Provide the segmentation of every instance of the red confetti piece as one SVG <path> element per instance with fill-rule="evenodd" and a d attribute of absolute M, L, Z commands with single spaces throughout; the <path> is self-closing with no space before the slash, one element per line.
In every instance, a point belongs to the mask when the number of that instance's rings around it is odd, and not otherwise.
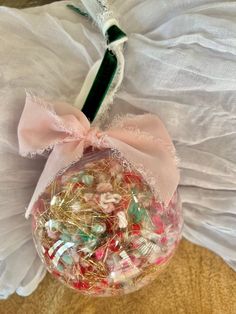
<path fill-rule="evenodd" d="M 86 272 L 86 268 L 82 266 L 80 266 L 80 271 L 83 276 Z"/>
<path fill-rule="evenodd" d="M 79 290 L 85 290 L 89 289 L 90 286 L 88 282 L 84 281 L 85 282 L 79 281 L 74 283 L 73 282 L 73 287 Z"/>
<path fill-rule="evenodd" d="M 156 260 L 156 264 L 159 265 L 163 264 L 165 262 L 166 258 L 162 257 L 161 257 Z"/>
<path fill-rule="evenodd" d="M 118 283 L 117 282 L 114 286 L 114 288 L 118 290 L 119 289 L 121 288 L 121 285 Z"/>
<path fill-rule="evenodd" d="M 163 245 L 167 244 L 168 239 L 166 238 L 168 237 L 164 237 L 160 239 L 162 240 L 160 241 L 162 245 L 163 243 Z"/>
<path fill-rule="evenodd" d="M 163 234 L 165 230 L 164 231 L 164 227 L 158 227 L 155 232 L 155 233 L 159 234 Z"/>
<path fill-rule="evenodd" d="M 121 239 L 125 238 L 124 237 L 124 232 L 120 231 L 117 231 L 117 237 Z"/>
<path fill-rule="evenodd" d="M 114 252 L 118 252 L 119 250 L 119 248 L 120 246 L 118 241 L 114 239 L 112 239 L 109 244 L 109 246 L 108 246 L 111 251 Z"/>
<path fill-rule="evenodd" d="M 55 254 L 53 254 L 50 256 L 48 252 L 48 249 L 46 248 L 44 248 L 45 250 L 44 256 L 48 259 L 52 260 L 54 258 Z M 54 251 L 54 253 L 55 253 L 55 252 Z"/>
<path fill-rule="evenodd" d="M 158 227 L 163 226 L 163 222 L 161 218 L 159 216 L 155 215 L 156 216 L 152 216 L 152 221 L 154 225 Z"/>
<path fill-rule="evenodd" d="M 131 226 L 132 234 L 135 235 L 140 235 L 141 231 L 141 226 L 138 224 L 132 224 Z"/>
<path fill-rule="evenodd" d="M 98 260 L 102 260 L 103 258 L 105 253 L 105 249 L 103 248 L 98 248 L 95 252 L 96 259 Z"/>
<path fill-rule="evenodd" d="M 161 234 L 164 233 L 164 224 L 160 217 L 156 215 L 157 216 L 153 216 L 152 219 L 153 222 L 156 227 L 155 233 L 156 232 L 157 234 Z"/>
<path fill-rule="evenodd" d="M 137 183 L 135 184 L 141 185 L 142 183 L 142 178 L 138 175 L 132 172 L 124 172 L 123 177 L 124 177 L 124 181 L 128 184 L 133 183 Z"/>
<path fill-rule="evenodd" d="M 102 279 L 101 281 L 102 285 L 107 286 L 109 285 L 109 283 L 107 279 Z"/>

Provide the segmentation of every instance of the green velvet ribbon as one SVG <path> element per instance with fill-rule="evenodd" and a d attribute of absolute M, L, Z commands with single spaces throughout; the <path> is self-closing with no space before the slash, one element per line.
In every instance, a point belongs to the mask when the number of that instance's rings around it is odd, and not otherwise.
<path fill-rule="evenodd" d="M 118 63 L 117 58 L 112 51 L 107 49 L 106 51 L 100 67 L 91 88 L 83 106 L 82 111 L 91 122 L 95 119 L 97 113 L 108 91 L 111 84 L 116 73 Z"/>
<path fill-rule="evenodd" d="M 116 25 L 112 25 L 107 31 L 106 33 L 108 45 L 122 38 L 126 37 L 126 34 Z"/>
<path fill-rule="evenodd" d="M 83 11 L 79 8 L 71 4 L 68 4 L 67 7 L 77 13 L 78 13 L 83 16 L 89 18 L 90 17 L 89 14 Z"/>
<path fill-rule="evenodd" d="M 95 119 L 96 115 L 99 110 L 108 91 L 111 85 L 117 70 L 118 66 L 118 61 L 116 55 L 109 49 L 107 49 L 104 56 L 100 67 L 95 78 L 87 97 L 83 106 L 82 111 L 91 122 Z M 107 31 L 106 33 L 108 45 L 122 38 L 126 37 L 126 35 L 117 25 L 112 25 Z M 67 5 L 67 7 L 80 14 L 84 16 L 88 16 L 88 14 L 83 12 L 78 8 L 72 5 Z"/>

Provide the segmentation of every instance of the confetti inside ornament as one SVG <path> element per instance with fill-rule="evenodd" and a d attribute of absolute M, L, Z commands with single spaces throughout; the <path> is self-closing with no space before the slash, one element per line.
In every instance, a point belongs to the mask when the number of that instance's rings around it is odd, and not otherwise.
<path fill-rule="evenodd" d="M 138 172 L 133 169 L 127 162 L 115 156 L 110 149 L 100 150 L 95 150 L 85 153 L 83 158 L 53 181 L 35 204 L 33 210 L 33 233 L 39 254 L 50 272 L 58 277 L 63 283 L 84 294 L 99 296 L 108 296 L 128 293 L 136 290 L 154 279 L 159 272 L 165 267 L 173 254 L 179 242 L 182 226 L 181 207 L 177 191 L 167 207 L 154 196 L 149 186 Z"/>

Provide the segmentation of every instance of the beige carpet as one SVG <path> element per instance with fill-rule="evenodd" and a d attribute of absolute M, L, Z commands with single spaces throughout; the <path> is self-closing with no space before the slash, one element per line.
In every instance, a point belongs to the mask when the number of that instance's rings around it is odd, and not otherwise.
<path fill-rule="evenodd" d="M 123 297 L 107 298 L 91 298 L 82 296 L 63 286 L 49 276 L 43 281 L 35 293 L 29 297 L 23 298 L 15 295 L 5 301 L 0 301 L 0 314 L 78 314 L 82 313 L 97 314 L 123 314 L 127 313 L 132 314 L 194 314 L 198 313 L 203 314 L 236 314 L 236 274 L 217 256 L 205 249 L 201 248 L 183 240 L 175 256 L 166 271 L 162 274 L 150 285 L 135 293 Z M 44 4 L 52 1 L 45 0 L 41 1 L 23 0 L 0 0 L 0 4 L 8 5 L 18 7 L 29 6 L 35 4 Z"/>
<path fill-rule="evenodd" d="M 137 292 L 132 294 L 121 297 L 105 298 L 98 298 L 84 297 L 65 287 L 52 278 L 49 274 L 34 294 L 26 298 L 22 298 L 16 295 L 13 296 L 8 300 L 0 302 L 0 314 L 7 314 L 103 314 L 173 314 L 193 314 L 197 313 L 202 314 L 236 314 L 236 274 L 218 257 L 207 250 L 191 244 L 183 239 L 178 251 L 166 271 L 159 276 L 153 283 Z"/>

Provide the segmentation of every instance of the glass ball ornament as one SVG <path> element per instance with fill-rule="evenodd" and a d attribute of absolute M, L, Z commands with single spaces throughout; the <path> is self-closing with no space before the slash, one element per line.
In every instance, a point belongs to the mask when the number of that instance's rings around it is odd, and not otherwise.
<path fill-rule="evenodd" d="M 56 177 L 34 205 L 32 216 L 33 235 L 37 250 L 48 271 L 68 286 L 86 295 L 103 296 L 109 296 L 125 294 L 137 290 L 155 279 L 158 274 L 164 269 L 173 255 L 180 240 L 183 223 L 180 198 L 176 190 L 168 206 L 154 197 L 152 190 L 139 173 L 123 159 L 117 156 L 110 150 L 93 150 L 86 152 L 81 160 Z"/>

